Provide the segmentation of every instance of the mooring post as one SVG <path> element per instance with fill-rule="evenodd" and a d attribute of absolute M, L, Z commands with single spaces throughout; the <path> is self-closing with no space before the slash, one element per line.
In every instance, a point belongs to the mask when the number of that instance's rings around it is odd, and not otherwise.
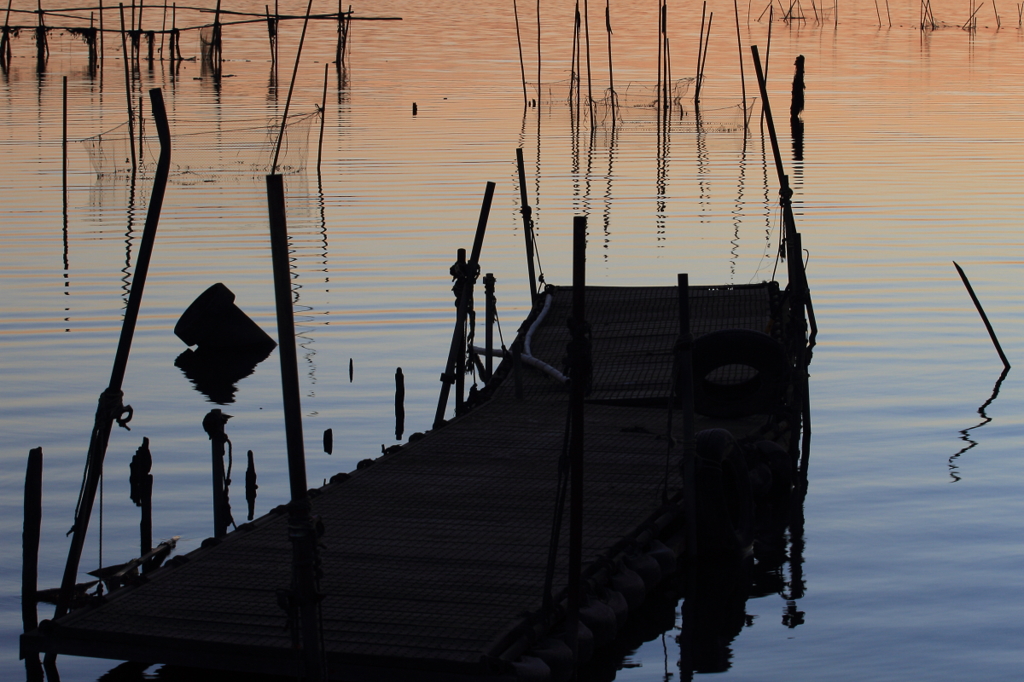
<path fill-rule="evenodd" d="M 137 321 L 168 176 L 171 151 L 170 134 L 161 89 L 150 89 L 151 106 L 156 123 L 161 149 L 153 184 L 148 211 L 116 353 L 109 386 L 100 396 L 87 456 L 83 482 L 72 528 L 72 541 L 63 576 L 54 619 L 59 618 L 67 613 L 77 580 L 78 569 L 110 434 L 114 420 L 124 427 L 132 417 L 131 406 L 123 406 L 121 389 Z"/>
<path fill-rule="evenodd" d="M 254 463 L 254 454 L 252 450 L 248 450 L 247 455 L 247 468 L 245 474 L 245 494 L 248 510 L 247 520 L 251 522 L 254 518 L 255 506 L 258 486 L 257 481 L 257 475 Z"/>
<path fill-rule="evenodd" d="M 496 184 L 488 181 L 469 260 L 465 266 L 465 271 L 470 274 L 462 286 L 458 300 L 456 324 L 444 373 L 441 376 L 442 386 L 432 428 L 438 428 L 443 425 L 451 386 L 456 380 L 455 373 L 459 355 L 465 356 L 465 344 L 459 342 L 463 337 L 463 331 L 472 294 L 472 287 L 478 273 L 478 264 L 491 204 Z"/>
<path fill-rule="evenodd" d="M 318 556 L 317 542 L 320 531 L 311 514 L 311 503 L 308 494 L 302 429 L 301 410 L 293 312 L 293 300 L 283 182 L 281 174 L 266 175 L 276 310 L 277 314 L 286 438 L 291 499 L 289 506 L 289 535 L 293 549 L 293 579 L 289 599 L 298 607 L 304 674 L 312 682 L 320 682 L 327 679 L 325 660 L 320 644 L 320 602 L 322 598 L 318 590 Z"/>
<path fill-rule="evenodd" d="M 41 520 L 42 468 L 43 449 L 38 447 L 30 450 L 25 481 L 23 539 L 22 600 L 22 612 L 24 631 L 29 632 L 36 629 L 38 625 L 36 592 L 37 588 L 38 556 Z"/>
<path fill-rule="evenodd" d="M 220 409 L 213 409 L 204 417 L 202 425 L 211 440 L 214 530 L 214 538 L 221 538 L 226 535 L 228 527 L 232 523 L 232 519 L 227 495 L 227 478 L 224 465 L 225 445 L 229 440 L 224 429 L 227 421 L 232 416 L 223 413 Z"/>
<path fill-rule="evenodd" d="M 493 374 L 493 327 L 496 316 L 495 285 L 496 280 L 493 273 L 487 273 L 484 278 L 485 293 L 485 367 L 487 375 L 485 379 L 488 384 Z"/>
<path fill-rule="evenodd" d="M 569 444 L 570 478 L 569 560 L 567 632 L 574 663 L 578 663 L 578 632 L 581 595 L 582 543 L 583 513 L 584 421 L 584 402 L 589 366 L 584 356 L 585 335 L 586 237 L 587 219 L 583 216 L 575 216 L 573 227 L 573 268 L 571 333 L 574 351 L 571 355 L 570 400 L 571 427 Z"/>
<path fill-rule="evenodd" d="M 149 439 L 144 437 L 142 445 L 138 448 L 130 464 L 130 499 L 141 508 L 140 535 L 140 557 L 146 556 L 152 549 L 152 496 L 153 478 L 151 474 L 152 464 L 152 458 L 149 448 Z M 142 564 L 143 573 L 147 573 L 151 570 L 147 564 Z"/>
<path fill-rule="evenodd" d="M 470 286 L 469 281 L 470 276 L 467 271 L 466 250 L 461 248 L 457 250 L 456 273 L 457 280 L 461 285 L 458 292 L 457 306 L 461 306 L 463 297 L 466 297 L 464 322 L 456 327 L 455 334 L 460 351 L 456 356 L 456 360 L 454 376 L 455 388 L 455 416 L 462 414 L 464 402 L 466 359 L 465 344 L 466 346 L 465 320 L 469 315 L 472 308 L 472 294 L 465 294 L 464 289 Z"/>
<path fill-rule="evenodd" d="M 532 215 L 532 209 L 529 205 L 526 188 L 526 179 L 522 148 L 517 148 L 516 152 L 519 181 L 521 206 L 529 278 L 531 306 L 537 294 L 537 288 L 535 268 L 534 239 L 534 225 Z"/>
<path fill-rule="evenodd" d="M 401 367 L 397 367 L 395 375 L 396 388 L 395 397 L 395 413 L 396 421 L 395 434 L 396 440 L 401 441 L 404 431 L 405 412 L 404 408 L 405 390 L 404 375 Z"/>
<path fill-rule="evenodd" d="M 695 410 L 693 390 L 694 381 L 692 359 L 693 336 L 690 327 L 690 318 L 688 288 L 688 273 L 677 274 L 679 317 L 679 339 L 677 347 L 677 366 L 676 387 L 677 395 L 681 402 L 683 425 L 683 457 L 682 468 L 684 492 L 684 505 L 686 516 L 686 554 L 691 560 L 697 557 L 696 537 L 696 494 L 695 471 L 696 455 L 695 432 Z"/>

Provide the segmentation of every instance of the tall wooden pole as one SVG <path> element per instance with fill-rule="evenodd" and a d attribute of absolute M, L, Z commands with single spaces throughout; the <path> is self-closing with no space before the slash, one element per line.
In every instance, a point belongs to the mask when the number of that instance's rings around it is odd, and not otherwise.
<path fill-rule="evenodd" d="M 585 325 L 586 217 L 574 216 L 573 235 L 572 334 L 575 351 L 570 358 L 572 369 L 570 380 L 570 404 L 571 426 L 569 446 L 570 478 L 569 559 L 567 628 L 575 661 L 578 662 L 578 643 L 577 639 L 581 596 L 582 547 L 584 498 L 583 493 L 584 443 L 584 402 L 587 380 L 587 368 L 582 357 L 582 348 Z"/>
<path fill-rule="evenodd" d="M 304 671 L 307 680 L 318 682 L 326 679 L 326 668 L 320 643 L 320 599 L 317 582 L 317 527 L 311 515 L 311 504 L 307 490 L 294 320 L 283 180 L 281 175 L 274 174 L 266 176 L 276 308 L 277 315 L 286 439 L 291 499 L 289 506 L 289 535 L 293 548 L 293 573 L 290 597 L 298 608 Z"/>

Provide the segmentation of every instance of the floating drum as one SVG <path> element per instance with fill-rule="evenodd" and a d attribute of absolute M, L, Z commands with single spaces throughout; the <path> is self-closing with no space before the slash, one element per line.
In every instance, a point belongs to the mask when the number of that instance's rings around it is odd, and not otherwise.
<path fill-rule="evenodd" d="M 186 345 L 221 350 L 241 350 L 268 353 L 276 346 L 276 342 L 234 304 L 235 296 L 223 283 L 217 283 L 206 290 L 189 306 L 175 325 L 174 332 Z"/>

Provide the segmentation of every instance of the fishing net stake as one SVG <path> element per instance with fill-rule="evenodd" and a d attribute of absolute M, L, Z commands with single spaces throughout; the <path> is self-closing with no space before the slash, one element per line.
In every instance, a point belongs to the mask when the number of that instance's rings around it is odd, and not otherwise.
<path fill-rule="evenodd" d="M 169 172 L 171 149 L 170 133 L 161 88 L 150 89 L 151 106 L 161 147 L 150 202 L 109 385 L 100 396 L 91 437 L 81 492 L 71 532 L 72 539 L 54 617 L 59 618 L 67 613 L 76 583 L 79 565 L 108 442 L 114 421 L 125 428 L 132 415 L 131 406 L 123 406 L 121 389 L 139 312 Z"/>

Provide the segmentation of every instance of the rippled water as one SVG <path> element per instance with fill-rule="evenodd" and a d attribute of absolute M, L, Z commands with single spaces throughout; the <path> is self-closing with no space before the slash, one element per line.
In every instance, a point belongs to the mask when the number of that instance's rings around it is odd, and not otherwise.
<path fill-rule="evenodd" d="M 779 593 L 750 600 L 725 679 L 1019 679 L 1022 666 L 1022 423 L 1024 387 L 1013 368 L 999 386 L 1000 363 L 952 265 L 955 258 L 970 276 L 1012 364 L 1022 355 L 1020 215 L 1024 215 L 1021 31 L 1014 16 L 981 14 L 977 33 L 961 31 L 967 8 L 933 2 L 942 29 L 921 33 L 914 3 L 891 3 L 892 25 L 879 29 L 872 4 L 841 9 L 839 27 L 809 21 L 772 26 L 770 88 L 793 184 L 820 333 L 811 372 L 813 431 L 803 557 L 804 594 L 790 606 Z M 402 17 L 402 22 L 356 22 L 345 83 L 330 68 L 321 179 L 314 172 L 319 119 L 309 120 L 307 170 L 286 175 L 310 483 L 347 470 L 393 441 L 393 373 L 401 365 L 406 376 L 408 432 L 429 427 L 454 315 L 447 272 L 458 247 L 469 248 L 486 180 L 499 184 L 480 263 L 495 274 L 503 333 L 512 336 L 528 301 L 513 150 L 524 147 L 531 203 L 536 203 L 541 264 L 548 282 L 568 282 L 571 216 L 590 215 L 588 279 L 595 284 L 670 284 L 681 270 L 695 283 L 754 282 L 772 276 L 777 232 L 776 185 L 758 126 L 744 138 L 732 5 L 716 0 L 701 126 L 689 99 L 667 138 L 660 141 L 651 109 L 624 108 L 619 124 L 574 129 L 561 95 L 570 65 L 572 6 L 564 1 L 542 8 L 544 97 L 524 117 L 514 18 L 506 3 L 448 3 L 442 8 L 395 0 L 355 9 L 357 14 Z M 38 75 L 30 36 L 15 39 L 12 70 L 0 80 L 0 220 L 3 473 L 0 482 L 2 677 L 19 678 L 21 490 L 27 451 L 41 445 L 45 459 L 40 586 L 58 584 L 97 396 L 107 383 L 149 194 L 151 173 L 97 176 L 83 141 L 126 120 L 120 45 L 108 40 L 103 81 L 89 79 L 82 42 L 53 34 L 46 72 Z M 263 172 L 241 168 L 267 152 L 266 121 L 282 111 L 300 25 L 283 27 L 279 91 L 274 88 L 263 26 L 225 29 L 225 77 L 219 87 L 194 62 L 141 70 L 141 89 L 163 87 L 181 171 L 171 177 L 124 389 L 136 412 L 131 432 L 115 431 L 108 452 L 103 508 L 103 559 L 107 564 L 134 555 L 137 512 L 128 498 L 128 461 L 144 435 L 151 439 L 155 464 L 154 535 L 179 535 L 185 552 L 210 535 L 208 442 L 200 421 L 211 406 L 173 364 L 185 347 L 170 331 L 181 312 L 206 287 L 221 280 L 237 294 L 237 303 L 269 332 L 275 334 Z M 287 498 L 276 352 L 239 384 L 227 431 L 238 451 L 255 450 L 261 485 L 258 512 Z M 657 6 L 613 6 L 615 84 L 635 104 L 655 81 Z M 312 25 L 305 45 L 292 112 L 313 113 L 322 96 L 324 64 L 334 57 L 334 26 Z M 678 675 L 679 650 L 671 632 L 631 655 L 618 680 L 653 680 Z M 699 10 L 669 8 L 674 77 L 690 77 L 695 67 Z M 807 57 L 804 160 L 794 162 L 785 118 L 794 58 Z M 61 79 L 68 75 L 69 188 L 66 228 L 61 203 Z M 591 7 L 594 91 L 608 87 L 602 11 Z M 61 657 L 63 680 L 96 680 L 112 663 Z M 754 7 L 740 9 L 742 41 L 766 47 L 768 24 Z M 520 7 L 529 78 L 536 82 L 536 7 Z M 99 562 L 97 509 L 82 567 Z M 333 427 L 336 454 L 323 454 L 319 436 Z M 302 135 L 294 135 L 285 158 L 301 160 Z M 747 95 L 756 87 L 746 58 Z M 804 614 L 796 628 L 786 609 Z"/>

